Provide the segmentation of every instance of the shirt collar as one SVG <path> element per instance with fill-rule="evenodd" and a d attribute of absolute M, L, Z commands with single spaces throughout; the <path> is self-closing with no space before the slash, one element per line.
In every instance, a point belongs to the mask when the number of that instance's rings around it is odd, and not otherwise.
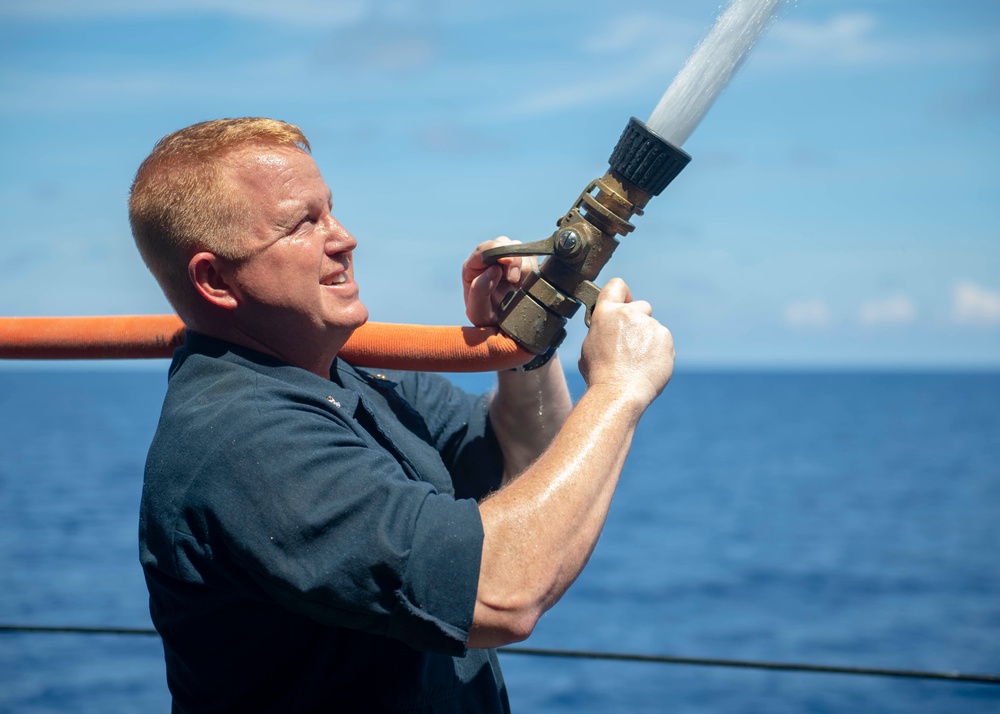
<path fill-rule="evenodd" d="M 171 376 L 191 355 L 202 355 L 241 365 L 258 373 L 307 390 L 322 397 L 328 402 L 353 414 L 357 406 L 359 396 L 356 390 L 351 388 L 357 383 L 372 385 L 373 377 L 336 357 L 331 368 L 331 378 L 325 379 L 307 370 L 288 363 L 274 356 L 198 332 L 187 330 L 184 345 L 176 350 L 170 372 Z M 383 377 L 390 387 L 396 384 Z"/>

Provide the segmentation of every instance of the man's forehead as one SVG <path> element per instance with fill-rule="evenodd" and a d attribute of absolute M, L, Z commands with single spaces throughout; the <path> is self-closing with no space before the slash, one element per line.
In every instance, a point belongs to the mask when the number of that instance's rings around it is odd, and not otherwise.
<path fill-rule="evenodd" d="M 299 163 L 301 158 L 312 160 L 307 153 L 295 147 L 256 145 L 249 145 L 229 151 L 221 161 L 227 167 L 241 173 L 243 169 L 247 169 L 258 173 L 261 169 L 281 171 L 293 163 Z"/>
<path fill-rule="evenodd" d="M 244 186 L 273 189 L 292 181 L 316 179 L 322 181 L 318 168 L 308 153 L 296 147 L 276 146 L 248 146 L 232 152 L 224 161 L 231 178 Z"/>

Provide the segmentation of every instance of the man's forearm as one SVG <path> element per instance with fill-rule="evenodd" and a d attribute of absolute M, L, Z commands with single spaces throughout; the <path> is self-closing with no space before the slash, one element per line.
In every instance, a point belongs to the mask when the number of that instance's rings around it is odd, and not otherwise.
<path fill-rule="evenodd" d="M 626 399 L 615 389 L 600 389 L 587 391 L 548 450 L 518 478 L 479 504 L 485 532 L 475 623 L 469 646 L 496 646 L 527 637 L 539 616 L 562 595 L 583 568 L 599 536 L 643 406 Z"/>
<path fill-rule="evenodd" d="M 557 355 L 541 368 L 528 372 L 505 371 L 498 373 L 498 388 L 491 401 L 490 418 L 504 457 L 504 470 L 505 482 L 521 473 L 536 460 L 549 445 L 564 423 L 573 407 L 562 368 Z"/>
<path fill-rule="evenodd" d="M 649 303 L 633 300 L 626 284 L 614 278 L 603 288 L 595 306 L 591 327 L 582 347 L 580 367 L 588 389 L 571 410 L 561 369 L 535 375 L 504 375 L 496 400 L 496 429 L 502 445 L 511 451 L 511 462 L 524 471 L 478 505 L 484 533 L 476 604 L 468 644 L 472 647 L 495 646 L 527 638 L 542 613 L 558 600 L 584 567 L 600 533 L 639 418 L 665 387 L 673 371 L 674 355 L 673 339 L 668 330 L 653 319 Z M 523 396 L 537 389 L 560 405 L 558 420 L 537 419 L 538 403 Z M 533 455 L 523 467 L 529 449 L 518 450 L 510 440 L 520 436 L 529 441 Z M 537 380 L 532 384 L 510 381 L 519 376 Z M 552 426 L 561 423 L 553 436 Z"/>

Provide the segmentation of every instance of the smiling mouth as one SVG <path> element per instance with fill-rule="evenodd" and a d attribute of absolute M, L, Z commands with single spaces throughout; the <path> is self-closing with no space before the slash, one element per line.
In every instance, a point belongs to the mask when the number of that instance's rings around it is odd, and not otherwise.
<path fill-rule="evenodd" d="M 327 278 L 322 281 L 322 284 L 328 286 L 345 284 L 348 280 L 348 276 L 346 272 L 342 272 Z"/>
<path fill-rule="evenodd" d="M 350 258 L 343 259 L 342 269 L 329 274 L 320 281 L 323 286 L 331 286 L 342 285 L 350 281 L 350 277 L 349 273 L 350 267 Z"/>

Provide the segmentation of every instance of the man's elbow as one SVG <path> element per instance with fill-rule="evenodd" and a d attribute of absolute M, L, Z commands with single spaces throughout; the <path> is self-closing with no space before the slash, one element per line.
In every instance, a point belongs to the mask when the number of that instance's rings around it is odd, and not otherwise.
<path fill-rule="evenodd" d="M 534 604 L 514 605 L 509 603 L 502 607 L 492 605 L 478 598 L 475 608 L 468 646 L 475 648 L 499 647 L 523 641 L 530 637 L 542 614 L 542 608 Z"/>

